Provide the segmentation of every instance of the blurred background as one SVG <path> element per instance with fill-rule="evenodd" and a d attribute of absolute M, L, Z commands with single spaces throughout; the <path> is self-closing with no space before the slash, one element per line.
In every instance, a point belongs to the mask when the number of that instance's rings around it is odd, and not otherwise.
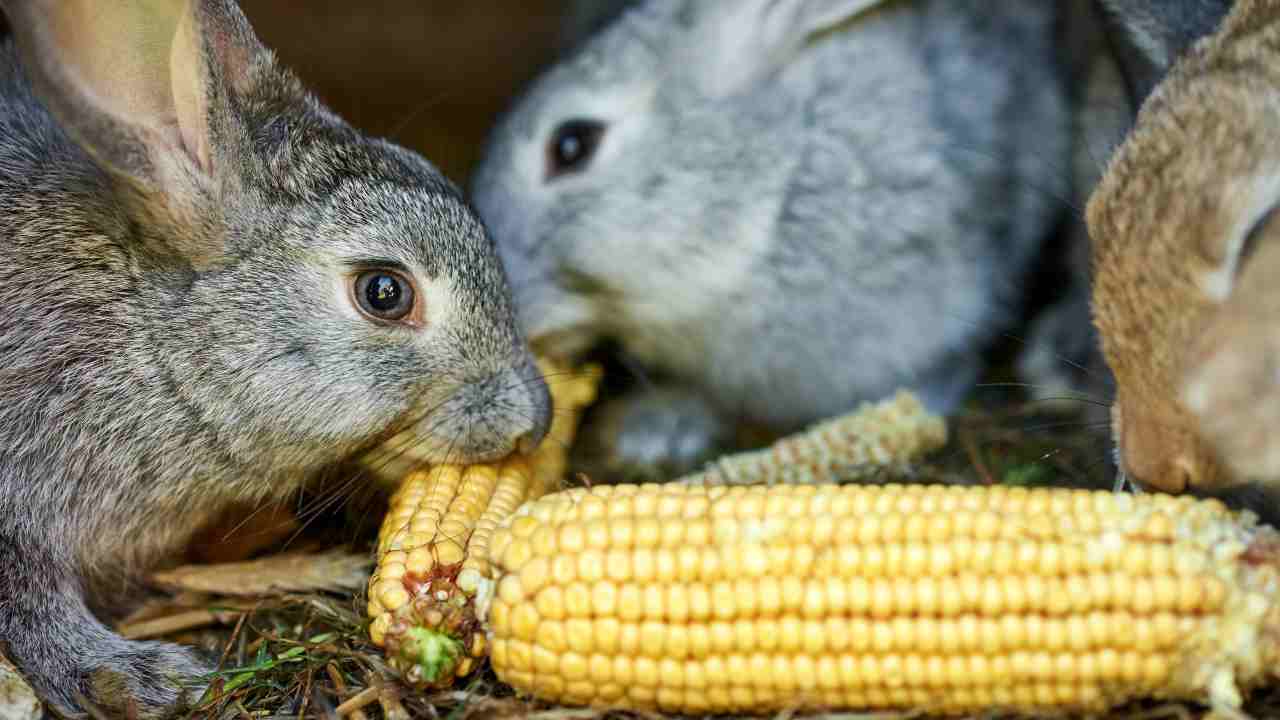
<path fill-rule="evenodd" d="M 323 101 L 357 127 L 373 135 L 389 138 L 423 154 L 456 182 L 464 182 L 496 117 L 525 83 L 554 58 L 561 44 L 567 0 L 258 0 L 240 0 L 262 41 L 276 52 Z"/>

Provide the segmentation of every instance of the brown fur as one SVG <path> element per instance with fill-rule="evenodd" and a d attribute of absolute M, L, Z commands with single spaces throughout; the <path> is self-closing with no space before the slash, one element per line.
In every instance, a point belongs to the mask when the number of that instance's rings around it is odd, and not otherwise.
<path fill-rule="evenodd" d="M 1280 346 L 1275 316 L 1258 310 L 1280 304 L 1280 294 L 1262 276 L 1276 251 L 1268 248 L 1235 263 L 1253 224 L 1275 203 L 1276 183 L 1268 183 L 1280 170 L 1280 3 L 1263 0 L 1240 0 L 1216 33 L 1191 47 L 1147 101 L 1128 140 L 1111 163 L 1087 210 L 1093 243 L 1094 317 L 1119 388 L 1112 415 L 1122 466 L 1133 480 L 1168 491 L 1213 490 L 1255 479 L 1268 445 L 1279 444 L 1254 431 L 1245 443 L 1232 438 L 1268 408 L 1280 414 L 1280 381 L 1257 368 L 1259 359 Z M 1253 235 L 1258 247 L 1280 240 L 1280 226 L 1273 222 Z M 1234 360 L 1205 364 L 1225 352 Z"/>

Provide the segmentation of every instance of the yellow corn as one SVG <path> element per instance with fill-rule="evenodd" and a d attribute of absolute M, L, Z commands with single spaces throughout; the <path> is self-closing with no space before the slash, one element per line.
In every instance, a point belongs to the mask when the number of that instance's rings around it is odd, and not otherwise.
<path fill-rule="evenodd" d="M 1280 534 L 1213 501 L 1068 490 L 985 487 L 819 485 L 759 487 L 648 485 L 566 490 L 525 505 L 495 532 L 490 550 L 496 570 L 495 589 L 480 594 L 493 666 L 502 681 L 545 700 L 602 707 L 691 713 L 768 712 L 791 709 L 912 710 L 945 713 L 988 711 L 1098 711 L 1139 697 L 1207 701 L 1224 710 L 1240 707 L 1240 692 L 1280 673 Z"/>
<path fill-rule="evenodd" d="M 715 463 L 708 470 L 679 479 L 678 483 L 720 485 L 815 484 L 861 480 L 888 469 L 892 470 L 944 445 L 947 435 L 945 420 L 927 412 L 916 396 L 908 391 L 901 391 L 893 397 L 878 403 L 866 403 L 853 412 L 822 422 L 803 432 L 780 440 L 766 449 L 732 455 Z"/>
<path fill-rule="evenodd" d="M 489 575 L 488 544 L 496 526 L 521 504 L 560 487 L 580 411 L 593 401 L 600 375 L 597 368 L 571 372 L 544 362 L 542 368 L 552 394 L 554 413 L 548 436 L 530 456 L 515 455 L 497 463 L 464 466 L 442 465 L 409 474 L 394 495 L 379 535 L 377 567 L 369 583 L 368 615 L 372 642 L 387 649 L 390 662 L 411 684 L 423 686 L 450 682 L 469 673 L 484 651 L 484 636 L 478 631 L 471 602 L 480 581 Z"/>

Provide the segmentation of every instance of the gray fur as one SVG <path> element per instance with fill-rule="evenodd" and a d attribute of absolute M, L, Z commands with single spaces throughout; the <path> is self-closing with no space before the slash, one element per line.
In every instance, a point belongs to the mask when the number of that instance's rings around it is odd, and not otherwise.
<path fill-rule="evenodd" d="M 1065 204 L 1071 137 L 1065 77 L 1055 57 L 1055 3 L 1021 0 L 994 6 L 979 0 L 891 1 L 786 38 L 763 17 L 826 18 L 843 3 L 832 0 L 652 0 L 633 9 L 535 83 L 497 128 L 473 184 L 476 205 L 497 239 L 529 335 L 570 350 L 610 337 L 649 367 L 701 390 L 722 414 L 785 431 L 887 394 L 900 386 L 913 387 L 937 412 L 955 409 L 980 371 L 982 350 L 1015 319 L 1027 269 Z M 539 161 L 555 125 L 573 117 L 597 117 L 610 124 L 595 160 L 584 172 L 546 182 Z"/>
<path fill-rule="evenodd" d="M 1035 398 L 1050 406 L 1056 405 L 1088 420 L 1106 423 L 1106 406 L 1101 402 L 1079 402 L 1080 398 L 1104 400 L 1112 395 L 1113 381 L 1101 355 L 1096 332 L 1091 322 L 1081 322 L 1089 316 L 1090 288 L 1089 237 L 1081 211 L 1077 211 L 1063 232 L 1064 252 L 1049 265 L 1065 279 L 1065 286 L 1055 303 L 1035 317 L 1027 332 L 1028 348 L 1018 356 L 1017 369 Z M 1073 143 L 1071 170 L 1073 207 L 1082 208 L 1104 170 L 1109 157 L 1118 148 L 1130 126 L 1132 103 L 1119 60 L 1107 37 L 1108 27 L 1100 7 L 1094 2 L 1072 2 L 1064 5 L 1060 52 L 1069 62 Z"/>
<path fill-rule="evenodd" d="M 1139 103 L 1147 97 L 1170 67 L 1195 41 L 1212 33 L 1231 8 L 1233 0 L 1097 0 L 1110 22 L 1111 29 L 1110 38 L 1117 56 L 1120 60 L 1132 95 Z"/>
<path fill-rule="evenodd" d="M 194 217 L 167 216 L 155 199 L 188 202 L 171 188 L 141 190 L 114 165 L 94 162 L 37 99 L 11 44 L 0 50 L 0 435 L 0 644 L 47 702 L 63 714 L 79 715 L 81 695 L 115 716 L 133 707 L 142 718 L 164 713 L 209 665 L 189 651 L 164 643 L 124 641 L 103 623 L 125 607 L 139 573 L 172 557 L 191 533 L 233 501 L 266 501 L 345 470 L 344 461 L 401 429 L 416 433 L 424 459 L 478 460 L 506 454 L 519 438 L 540 439 L 549 418 L 547 390 L 518 331 L 503 270 L 479 221 L 450 184 L 418 155 L 361 135 L 317 103 L 253 39 L 251 63 L 216 82 L 209 115 L 218 170 Z M 382 327 L 360 318 L 337 291 L 349 261 L 402 261 L 425 291 L 446 304 L 421 331 Z M 252 40 L 252 32 L 230 0 L 203 0 L 199 3 L 209 24 Z"/>

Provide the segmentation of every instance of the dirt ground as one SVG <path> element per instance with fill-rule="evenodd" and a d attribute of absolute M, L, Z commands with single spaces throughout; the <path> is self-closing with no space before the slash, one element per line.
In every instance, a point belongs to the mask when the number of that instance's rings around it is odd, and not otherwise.
<path fill-rule="evenodd" d="M 222 660 L 215 684 L 223 690 L 186 717 L 237 720 L 245 718 L 361 718 L 365 720 L 531 718 L 539 720 L 675 720 L 666 716 L 596 711 L 553 706 L 516 697 L 486 668 L 442 692 L 419 692 L 402 686 L 380 650 L 368 642 L 360 575 L 348 578 L 349 566 L 328 581 L 347 590 L 267 594 L 257 599 L 235 598 L 215 593 L 187 594 L 172 602 L 151 607 L 148 620 L 167 630 L 148 635 L 202 646 Z M 949 444 L 891 479 L 916 482 L 1107 487 L 1113 475 L 1104 457 L 1109 441 L 1097 428 L 1014 397 L 1003 403 L 974 403 L 949 423 Z M 379 511 L 354 505 L 338 516 L 317 522 L 295 542 L 296 549 L 328 547 L 334 537 L 350 542 L 358 560 L 369 545 Z M 1204 708 L 1151 701 L 1100 716 L 1113 720 L 1199 720 L 1208 717 Z M 1260 720 L 1280 718 L 1280 686 L 1254 693 L 1245 711 Z M 916 720 L 916 714 L 782 714 L 776 720 Z M 1012 715 L 971 715 L 965 720 L 1017 720 Z M 232 575 L 225 578 L 223 587 L 245 587 L 246 579 Z M 184 625 L 194 614 L 196 625 Z"/>

